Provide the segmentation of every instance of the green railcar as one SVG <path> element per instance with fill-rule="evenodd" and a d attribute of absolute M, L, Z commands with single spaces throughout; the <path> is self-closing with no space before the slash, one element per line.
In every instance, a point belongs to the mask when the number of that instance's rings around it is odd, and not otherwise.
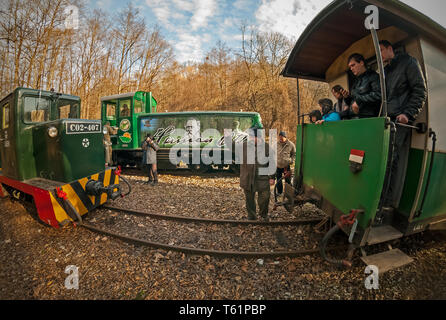
<path fill-rule="evenodd" d="M 401 200 L 394 213 L 386 216 L 380 200 L 386 193 L 384 187 L 389 149 L 393 147 L 389 132 L 394 125 L 397 131 L 401 124 L 391 122 L 387 117 L 386 100 L 382 102 L 380 117 L 327 123 L 317 125 L 305 123 L 299 107 L 296 145 L 295 188 L 297 193 L 314 200 L 336 222 L 351 212 L 356 212 L 355 224 L 341 227 L 355 247 L 361 247 L 384 242 L 429 229 L 446 229 L 446 199 L 443 194 L 446 187 L 446 111 L 444 107 L 446 76 L 446 30 L 426 16 L 399 1 L 342 1 L 338 0 L 331 3 L 310 23 L 297 42 L 288 59 L 282 75 L 299 79 L 307 79 L 326 82 L 332 87 L 337 84 L 349 89 L 351 81 L 347 65 L 347 57 L 356 52 L 361 53 L 369 64 L 381 75 L 382 96 L 385 97 L 385 80 L 381 55 L 377 41 L 385 39 L 396 45 L 394 50 L 406 52 L 419 61 L 427 83 L 428 99 L 412 128 L 409 159 Z M 372 11 L 375 15 L 375 21 L 379 26 L 365 28 Z M 351 164 L 351 155 L 360 154 L 361 164 Z"/>
<path fill-rule="evenodd" d="M 253 126 L 262 127 L 260 115 L 255 112 L 226 112 L 218 111 L 176 112 L 156 113 L 156 101 L 150 92 L 140 92 L 128 93 L 101 98 L 102 116 L 103 125 L 108 121 L 117 130 L 117 134 L 111 137 L 114 163 L 121 165 L 140 166 L 142 159 L 141 145 L 146 134 L 151 133 L 161 148 L 157 153 L 158 167 L 162 169 L 174 169 L 184 164 L 194 170 L 205 172 L 213 165 L 221 167 L 229 165 L 232 169 L 237 170 L 235 162 L 224 162 L 222 158 L 214 157 L 211 149 L 219 148 L 224 151 L 224 129 L 231 129 L 232 141 L 240 141 L 247 136 L 247 129 Z M 180 161 L 171 161 L 170 153 L 173 147 L 184 148 L 189 146 L 189 152 L 183 155 Z M 200 156 L 205 149 L 204 161 L 193 161 L 194 150 L 199 150 Z"/>

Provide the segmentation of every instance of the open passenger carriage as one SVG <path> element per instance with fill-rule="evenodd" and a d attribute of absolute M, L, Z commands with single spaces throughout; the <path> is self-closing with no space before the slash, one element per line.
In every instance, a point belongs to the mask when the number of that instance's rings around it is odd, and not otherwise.
<path fill-rule="evenodd" d="M 392 146 L 390 131 L 392 127 L 398 129 L 402 125 L 392 123 L 387 116 L 386 102 L 383 98 L 380 117 L 326 123 L 318 125 L 304 123 L 301 109 L 299 109 L 296 145 L 295 188 L 297 193 L 316 201 L 335 223 L 342 217 L 352 212 L 356 219 L 354 224 L 341 227 L 356 248 L 384 242 L 428 229 L 446 228 L 446 199 L 443 195 L 446 187 L 446 124 L 446 111 L 444 97 L 446 86 L 446 30 L 426 16 L 401 2 L 391 0 L 343 1 L 339 0 L 331 3 L 313 20 L 296 43 L 282 72 L 283 76 L 301 79 L 308 79 L 327 82 L 332 87 L 337 84 L 349 89 L 350 82 L 347 64 L 348 57 L 355 52 L 360 52 L 381 76 L 382 97 L 386 97 L 382 61 L 378 41 L 385 39 L 396 45 L 396 51 L 406 52 L 419 61 L 427 83 L 428 98 L 421 113 L 413 125 L 411 143 L 405 180 L 399 206 L 390 217 L 382 211 L 381 197 L 385 194 L 386 170 L 389 150 Z M 378 9 L 379 23 L 377 30 L 365 28 L 365 20 L 370 14 L 365 8 L 373 4 Z M 405 258 L 392 252 L 392 264 L 399 265 Z M 361 164 L 350 162 L 352 153 L 360 156 Z M 374 259 L 365 259 L 369 264 Z"/>

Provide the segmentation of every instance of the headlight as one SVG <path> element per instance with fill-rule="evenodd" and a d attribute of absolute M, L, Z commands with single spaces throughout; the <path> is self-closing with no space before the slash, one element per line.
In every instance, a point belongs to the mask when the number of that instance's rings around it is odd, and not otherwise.
<path fill-rule="evenodd" d="M 58 129 L 56 127 L 52 126 L 53 127 L 49 127 L 48 130 L 48 134 L 51 138 L 55 138 L 58 134 Z"/>

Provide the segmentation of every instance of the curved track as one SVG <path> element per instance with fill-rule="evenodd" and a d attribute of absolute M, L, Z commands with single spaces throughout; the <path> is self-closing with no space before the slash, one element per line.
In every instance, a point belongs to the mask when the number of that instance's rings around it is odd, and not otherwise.
<path fill-rule="evenodd" d="M 192 254 L 226 257 L 249 258 L 260 257 L 267 258 L 289 256 L 298 256 L 317 253 L 320 252 L 318 248 L 296 250 L 274 251 L 232 251 L 197 248 L 168 244 L 135 237 L 104 229 L 85 222 L 80 226 L 97 233 L 120 239 L 124 241 L 156 248 L 175 251 Z M 260 225 L 264 226 L 283 225 L 307 225 L 320 223 L 322 219 L 289 220 L 277 221 L 255 221 L 233 220 L 220 220 L 188 217 L 173 215 L 168 215 L 156 214 L 110 206 L 104 206 L 104 208 L 123 213 L 137 215 L 147 216 L 151 218 L 170 220 L 192 223 L 234 224 L 243 225 Z M 344 246 L 341 247 L 329 248 L 329 250 L 345 248 Z"/>
<path fill-rule="evenodd" d="M 323 220 L 319 218 L 309 219 L 301 219 L 269 221 L 249 220 L 240 220 L 218 219 L 198 218 L 194 217 L 190 217 L 178 215 L 171 215 L 151 213 L 140 211 L 105 205 L 101 207 L 107 209 L 108 209 L 125 213 L 129 214 L 146 216 L 157 219 L 179 221 L 193 223 L 205 223 L 222 224 L 245 225 L 262 225 L 266 226 L 289 225 L 296 225 L 317 224 Z"/>

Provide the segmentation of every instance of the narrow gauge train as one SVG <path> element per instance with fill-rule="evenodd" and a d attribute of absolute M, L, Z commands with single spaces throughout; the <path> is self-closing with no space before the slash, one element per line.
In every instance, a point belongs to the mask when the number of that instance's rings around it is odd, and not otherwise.
<path fill-rule="evenodd" d="M 121 195 L 119 172 L 116 168 L 105 168 L 102 125 L 100 120 L 80 120 L 81 102 L 79 97 L 53 92 L 19 87 L 0 101 L 0 145 L 2 169 L 0 173 L 1 195 L 6 197 L 6 193 L 17 199 L 32 205 L 41 221 L 56 228 L 71 222 L 82 222 L 82 215 L 105 203 L 109 199 L 115 199 Z"/>
<path fill-rule="evenodd" d="M 151 132 L 161 149 L 157 152 L 158 162 L 158 167 L 162 169 L 173 169 L 179 166 L 179 163 L 173 164 L 168 157 L 173 146 L 184 147 L 190 147 L 188 154 L 182 156 L 182 162 L 195 171 L 206 172 L 212 164 L 221 168 L 225 165 L 223 159 L 214 162 L 210 161 L 195 163 L 192 158 L 194 149 L 200 149 L 200 153 L 207 149 L 224 148 L 223 139 L 224 129 L 232 129 L 232 140 L 239 143 L 247 135 L 246 130 L 252 126 L 262 127 L 260 115 L 255 112 L 222 112 L 218 111 L 200 112 L 178 112 L 156 113 L 157 103 L 150 92 L 138 92 L 115 95 L 101 98 L 102 118 L 102 124 L 108 122 L 117 129 L 117 134 L 111 137 L 114 163 L 121 165 L 139 166 L 142 158 L 141 144 L 146 134 Z M 228 164 L 232 170 L 237 171 L 238 167 L 235 163 L 234 154 L 232 163 Z M 205 153 L 213 158 L 212 151 Z"/>
<path fill-rule="evenodd" d="M 288 202 L 298 199 L 313 199 L 338 224 L 331 229 L 321 244 L 321 252 L 328 261 L 347 264 L 348 260 L 338 260 L 325 257 L 324 247 L 330 236 L 338 229 L 342 229 L 349 238 L 353 248 L 361 248 L 364 256 L 366 246 L 385 242 L 429 229 L 446 229 L 446 198 L 444 194 L 446 187 L 446 111 L 444 107 L 446 82 L 446 30 L 434 21 L 412 8 L 398 1 L 380 0 L 355 0 L 351 1 L 337 0 L 328 5 L 309 25 L 298 40 L 281 75 L 298 79 L 309 79 L 328 83 L 331 87 L 337 83 L 349 89 L 350 78 L 347 66 L 347 57 L 356 52 L 361 53 L 380 75 L 382 97 L 386 96 L 386 89 L 382 58 L 377 41 L 385 39 L 396 45 L 396 51 L 406 52 L 419 61 L 427 83 L 428 98 L 421 113 L 412 125 L 412 137 L 405 181 L 400 203 L 393 215 L 383 211 L 380 200 L 386 191 L 384 187 L 388 155 L 393 146 L 390 132 L 392 128 L 399 129 L 403 125 L 391 122 L 387 115 L 386 102 L 383 98 L 380 117 L 326 123 L 318 125 L 304 123 L 300 108 L 298 117 L 294 195 L 289 196 Z M 395 267 L 410 261 L 401 251 L 395 249 L 362 258 L 367 264 L 380 264 L 385 268 Z M 367 29 L 365 25 L 366 18 L 370 15 L 370 4 L 378 8 L 379 27 Z"/>

